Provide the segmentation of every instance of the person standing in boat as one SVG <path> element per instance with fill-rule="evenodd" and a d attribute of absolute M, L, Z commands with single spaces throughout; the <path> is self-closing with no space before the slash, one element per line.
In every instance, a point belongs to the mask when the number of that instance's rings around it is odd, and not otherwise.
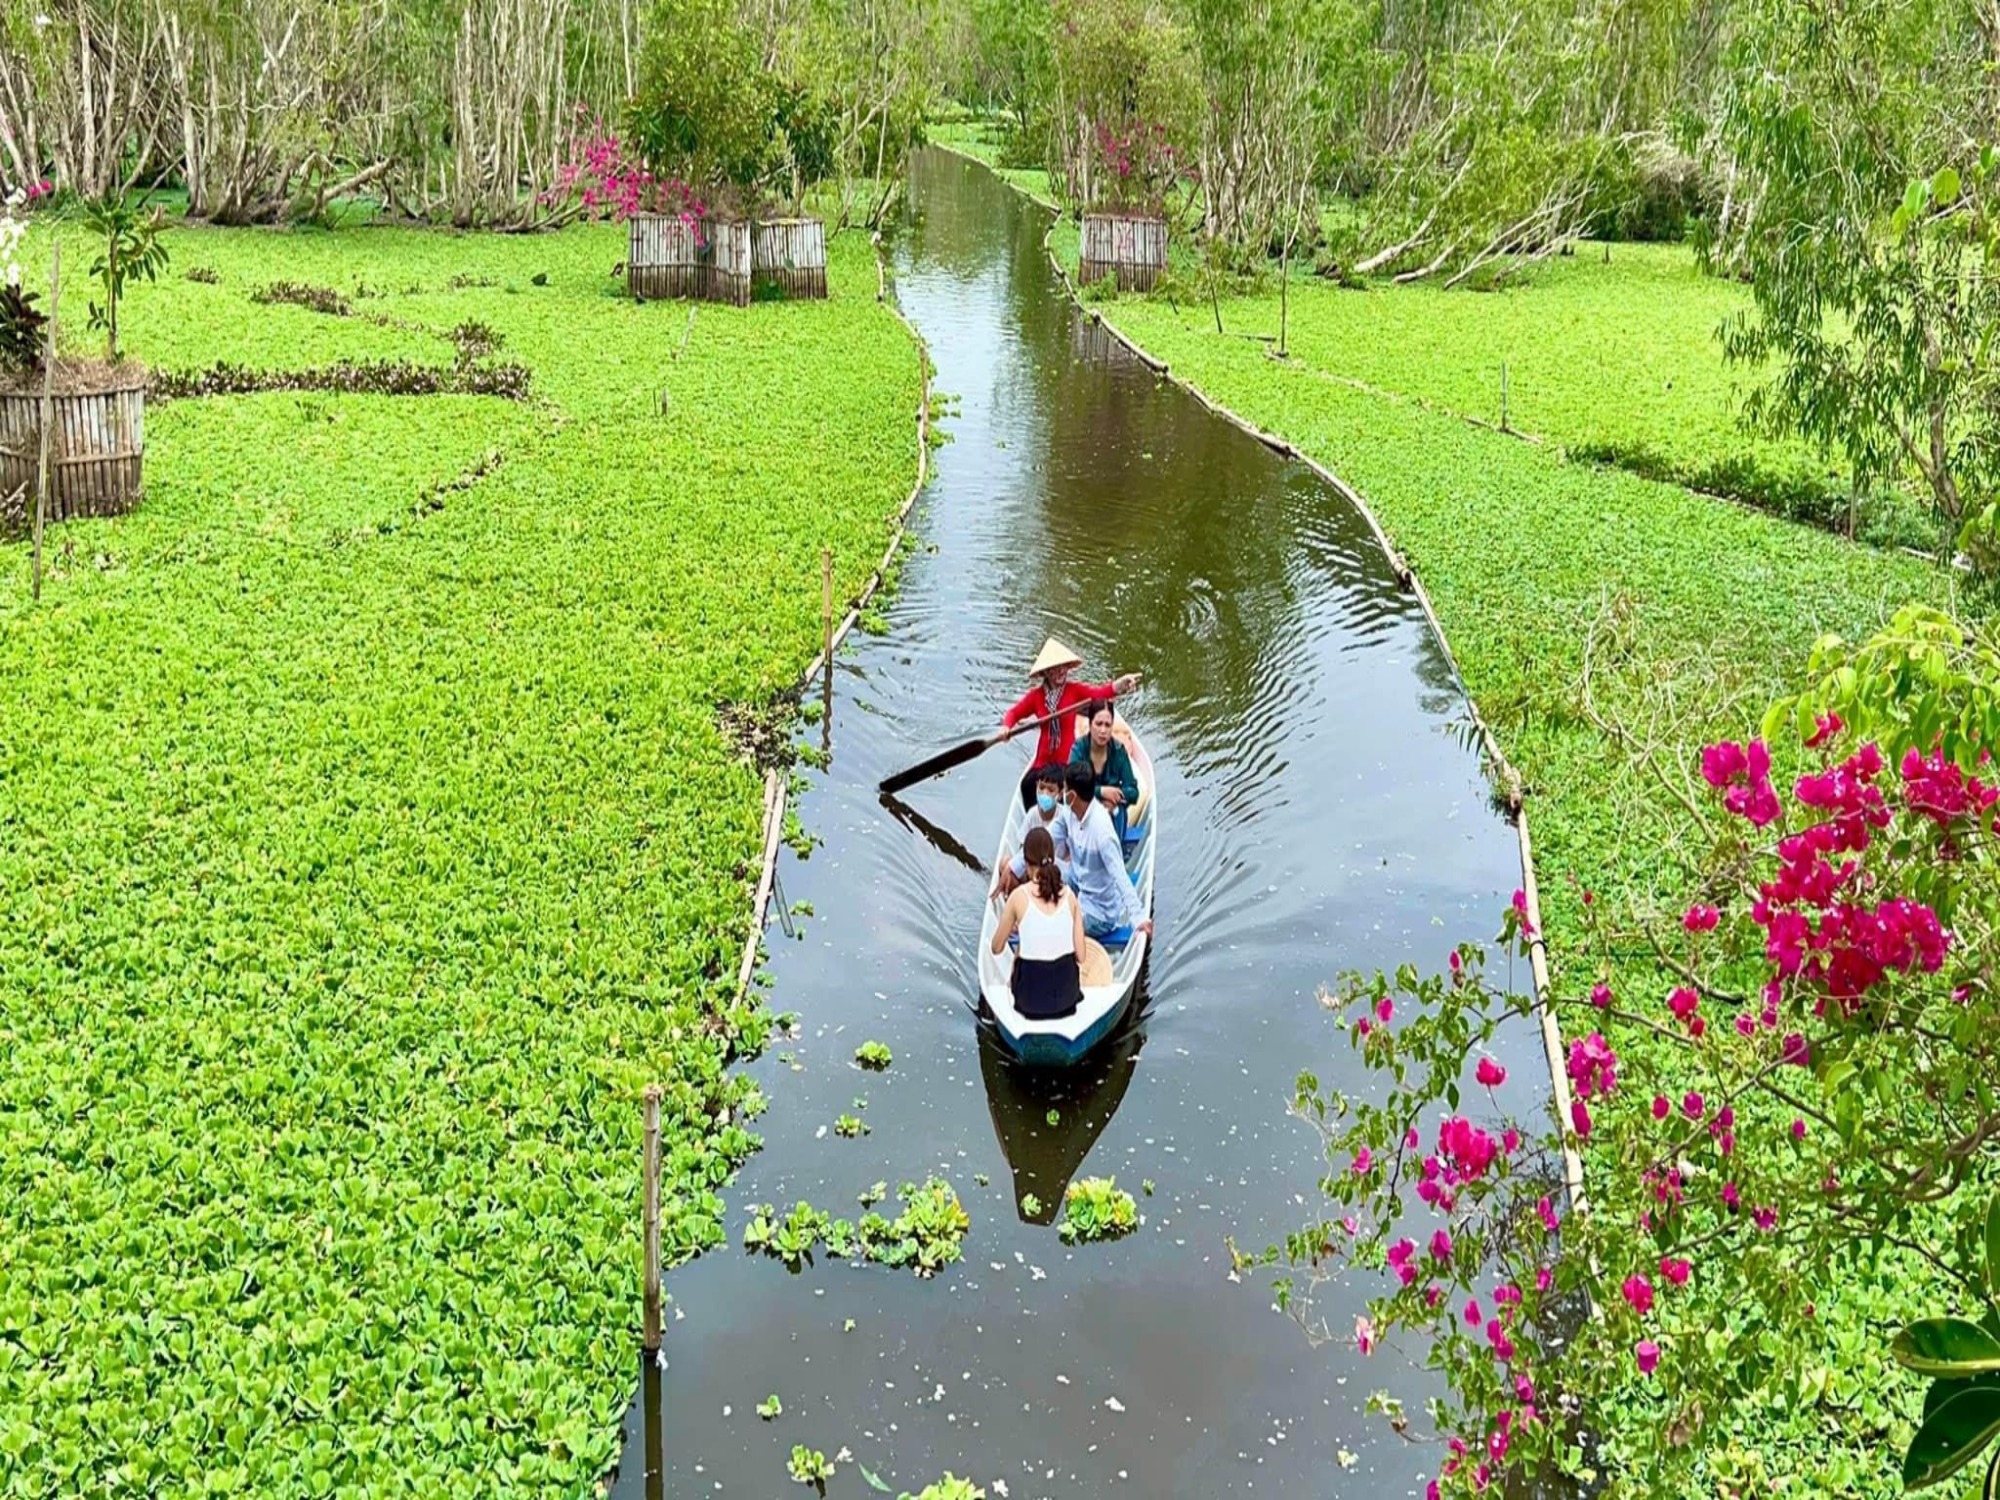
<path fill-rule="evenodd" d="M 1137 673 L 1126 674 L 1105 685 L 1070 681 L 1070 673 L 1082 664 L 1082 658 L 1050 636 L 1028 672 L 1033 685 L 1002 717 L 1002 727 L 1010 737 L 1021 722 L 1053 715 L 1039 730 L 1040 737 L 1030 770 L 1021 779 L 1022 806 L 1034 807 L 1036 767 L 1046 764 L 1067 765 L 1075 742 L 1075 717 L 1086 705 L 1130 692 L 1141 679 Z"/>
<path fill-rule="evenodd" d="M 993 954 L 1002 955 L 1018 928 L 1020 945 L 1011 971 L 1015 1008 L 1028 1019 L 1055 1019 L 1073 1014 L 1082 998 L 1080 958 L 1087 942 L 1079 902 L 1066 888 L 1056 860 L 1054 842 L 1046 827 L 1030 827 L 1024 840 L 1023 863 L 1030 876 L 1008 897 L 990 943 Z"/>
<path fill-rule="evenodd" d="M 1061 863 L 1068 863 L 1067 825 L 1064 820 L 1066 784 L 1066 767 L 1050 764 L 1032 768 L 1035 796 L 1025 819 L 1025 831 L 1043 828 L 1053 840 L 1055 858 Z M 1003 899 L 1011 896 L 1019 881 L 1013 871 L 1008 852 L 1004 847 L 993 890 L 989 894 Z"/>
<path fill-rule="evenodd" d="M 1094 778 L 1088 768 L 1071 764 L 1066 773 L 1066 834 L 1070 852 L 1067 868 L 1058 868 L 1077 896 L 1087 937 L 1108 939 L 1137 932 L 1152 933 L 1153 924 L 1144 911 L 1124 860 L 1123 843 L 1103 802 L 1094 795 Z M 1017 880 L 1026 878 L 1027 860 L 1016 855 L 1012 867 Z"/>
<path fill-rule="evenodd" d="M 1138 781 L 1128 751 L 1114 736 L 1116 713 L 1112 699 L 1095 702 L 1089 710 L 1089 734 L 1076 743 L 1070 762 L 1071 767 L 1082 767 L 1090 772 L 1093 780 L 1093 797 L 1105 806 L 1121 839 L 1125 836 L 1129 811 L 1139 796 Z"/>

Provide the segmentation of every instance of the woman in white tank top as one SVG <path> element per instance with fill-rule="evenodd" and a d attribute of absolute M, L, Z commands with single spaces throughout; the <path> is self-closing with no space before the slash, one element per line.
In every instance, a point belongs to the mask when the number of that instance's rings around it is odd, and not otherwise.
<path fill-rule="evenodd" d="M 1055 861 L 1053 840 L 1045 828 L 1031 827 L 1023 843 L 1023 857 L 1030 877 L 1008 897 L 991 943 L 993 954 L 1004 953 L 1010 938 L 1018 931 L 1019 939 L 1012 980 L 1016 1008 L 1025 1018 L 1052 1019 L 1072 1014 L 1082 999 L 1079 960 L 1085 942 L 1081 910 L 1073 894 L 1065 890 Z"/>

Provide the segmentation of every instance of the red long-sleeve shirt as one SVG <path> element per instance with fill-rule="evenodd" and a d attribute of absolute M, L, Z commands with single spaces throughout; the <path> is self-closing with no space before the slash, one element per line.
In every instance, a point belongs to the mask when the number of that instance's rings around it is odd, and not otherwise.
<path fill-rule="evenodd" d="M 1086 705 L 1114 698 L 1115 684 L 1093 684 L 1068 681 L 1062 688 L 1058 717 L 1041 726 L 1033 764 L 1038 765 L 1052 764 L 1067 766 L 1076 737 L 1076 716 Z M 1048 712 L 1045 690 L 1037 683 L 1003 715 L 1002 726 L 1010 728 L 1023 720 L 1039 717 Z"/>

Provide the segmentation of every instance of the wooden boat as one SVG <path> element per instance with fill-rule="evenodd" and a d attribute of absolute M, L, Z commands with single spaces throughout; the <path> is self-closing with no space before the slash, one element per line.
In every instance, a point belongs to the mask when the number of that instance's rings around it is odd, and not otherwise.
<path fill-rule="evenodd" d="M 1117 1028 L 1137 991 L 1149 946 L 1149 934 L 1134 930 L 1126 942 L 1108 941 L 1110 982 L 1091 983 L 1092 974 L 1086 971 L 1082 1002 L 1071 1016 L 1046 1020 L 1025 1018 L 1014 1007 L 1011 983 L 1013 952 L 991 953 L 991 942 L 999 921 L 1000 904 L 996 896 L 987 901 L 978 947 L 980 989 L 1001 1041 L 1027 1065 L 1066 1067 L 1077 1063 Z M 1148 753 L 1122 717 L 1113 731 L 1131 758 L 1140 791 L 1127 822 L 1124 856 L 1143 910 L 1150 918 L 1153 908 L 1154 878 L 1160 833 L 1154 771 Z M 995 864 L 1019 850 L 1028 816 L 1012 783 Z"/>

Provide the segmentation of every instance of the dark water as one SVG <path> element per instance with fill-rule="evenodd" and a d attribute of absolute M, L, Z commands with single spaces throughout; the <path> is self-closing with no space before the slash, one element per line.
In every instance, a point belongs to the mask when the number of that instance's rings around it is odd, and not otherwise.
<path fill-rule="evenodd" d="M 801 1012 L 801 1033 L 754 1067 L 772 1103 L 758 1126 L 767 1142 L 728 1196 L 738 1243 L 748 1203 L 800 1201 L 852 1218 L 867 1185 L 948 1175 L 973 1220 L 962 1263 L 936 1278 L 824 1260 L 797 1273 L 731 1246 L 671 1274 L 666 1360 L 629 1418 L 619 1495 L 785 1495 L 790 1446 L 842 1449 L 897 1488 L 917 1489 L 950 1468 L 1016 1500 L 1118 1493 L 1179 1497 L 1415 1494 L 1437 1460 L 1361 1410 L 1370 1391 L 1387 1386 L 1419 1404 L 1427 1387 L 1404 1355 L 1309 1343 L 1255 1279 L 1231 1282 L 1225 1235 L 1259 1248 L 1310 1218 L 1318 1161 L 1312 1134 L 1284 1112 L 1297 1071 L 1367 1086 L 1316 991 L 1344 968 L 1439 963 L 1452 942 L 1489 937 L 1518 873 L 1513 833 L 1492 812 L 1445 661 L 1357 515 L 1301 465 L 1282 460 L 1157 379 L 1074 313 L 1046 262 L 1043 215 L 962 159 L 931 152 L 918 160 L 895 262 L 900 303 L 930 343 L 939 391 L 957 397 L 886 636 L 856 638 L 837 669 L 831 773 L 815 776 L 797 811 L 824 846 L 779 868 L 784 899 L 812 906 L 795 940 L 772 928 L 773 1008 Z M 900 817 L 872 789 L 882 775 L 995 722 L 1046 634 L 1080 650 L 1094 679 L 1136 668 L 1147 682 L 1130 713 L 1161 766 L 1158 937 L 1144 1014 L 1090 1067 L 1053 1085 L 1021 1075 L 978 1033 L 974 951 L 987 879 L 964 861 L 989 856 L 1024 759 L 1012 746 L 912 792 Z M 1066 1248 L 1049 1221 L 1072 1175 L 1154 1181 L 1142 1231 L 1117 1243 Z M 1321 1296 L 1333 1328 L 1349 1329 L 1368 1287 Z M 1526 1034 L 1505 1060 L 1524 1087 L 1546 1072 Z M 850 1057 L 869 1038 L 894 1049 L 891 1071 L 864 1074 Z M 871 1135 L 845 1141 L 829 1127 L 860 1098 Z M 851 1465 L 830 1490 L 872 1493 Z M 766 1424 L 752 1408 L 775 1392 L 785 1414 Z M 1027 1191 L 1042 1200 L 1037 1223 L 1016 1207 Z"/>

